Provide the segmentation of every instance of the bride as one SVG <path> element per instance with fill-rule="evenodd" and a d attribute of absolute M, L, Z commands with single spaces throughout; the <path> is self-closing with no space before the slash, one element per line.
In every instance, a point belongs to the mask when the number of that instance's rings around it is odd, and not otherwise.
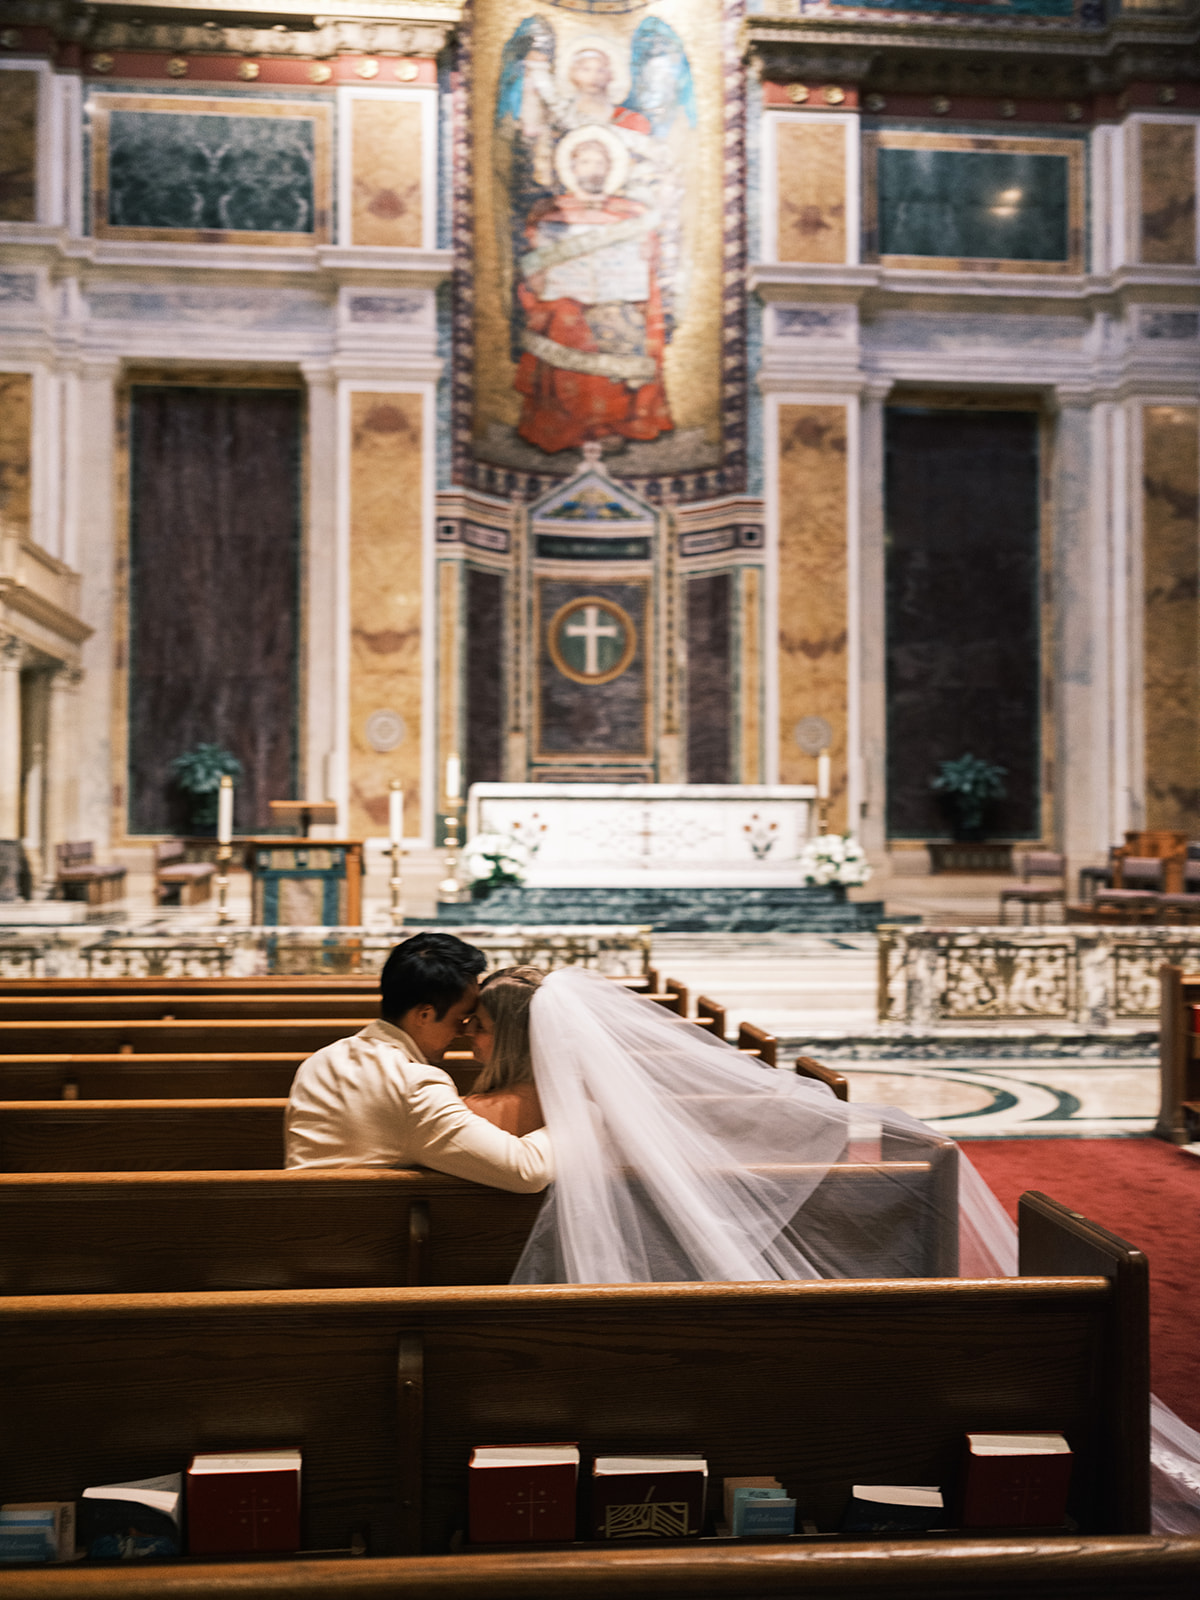
<path fill-rule="evenodd" d="M 482 984 L 472 1026 L 474 1053 L 484 1066 L 469 1108 L 519 1136 L 545 1124 L 552 1138 L 557 1176 L 514 1273 L 513 1283 L 590 1283 L 936 1276 L 955 1270 L 968 1277 L 1008 1276 L 1017 1272 L 1016 1228 L 961 1150 L 916 1119 L 894 1108 L 838 1102 L 824 1085 L 789 1073 L 770 1071 L 714 1036 L 613 982 L 578 967 L 546 973 L 528 965 L 492 973 Z M 1200 1437 L 1158 1401 L 1151 1401 L 1158 1532 L 1200 1532 Z"/>

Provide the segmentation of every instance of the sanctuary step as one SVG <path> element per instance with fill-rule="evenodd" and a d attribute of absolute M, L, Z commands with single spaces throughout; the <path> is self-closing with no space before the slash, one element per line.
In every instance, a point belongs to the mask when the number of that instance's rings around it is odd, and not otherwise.
<path fill-rule="evenodd" d="M 483 899 L 438 906 L 438 922 L 443 925 L 597 923 L 647 924 L 657 930 L 705 932 L 856 932 L 873 930 L 885 917 L 883 901 L 849 902 L 838 886 L 787 887 L 503 887 Z"/>

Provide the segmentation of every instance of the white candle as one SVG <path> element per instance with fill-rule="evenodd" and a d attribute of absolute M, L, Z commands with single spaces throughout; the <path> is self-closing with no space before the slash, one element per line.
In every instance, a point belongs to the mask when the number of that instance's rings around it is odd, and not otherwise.
<path fill-rule="evenodd" d="M 460 799 L 461 787 L 461 764 L 460 757 L 456 754 L 452 754 L 447 759 L 446 766 L 445 787 L 446 799 L 454 801 Z"/>
<path fill-rule="evenodd" d="M 389 796 L 389 836 L 391 845 L 401 845 L 403 838 L 403 807 L 404 803 L 403 790 L 400 780 L 391 780 Z"/>
<path fill-rule="evenodd" d="M 818 755 L 817 776 L 817 794 L 819 800 L 828 800 L 830 796 L 831 778 L 831 766 L 829 754 L 823 751 Z"/>
<path fill-rule="evenodd" d="M 220 780 L 218 816 L 218 843 L 226 844 L 231 843 L 233 823 L 233 806 L 234 798 L 232 777 L 225 773 Z"/>

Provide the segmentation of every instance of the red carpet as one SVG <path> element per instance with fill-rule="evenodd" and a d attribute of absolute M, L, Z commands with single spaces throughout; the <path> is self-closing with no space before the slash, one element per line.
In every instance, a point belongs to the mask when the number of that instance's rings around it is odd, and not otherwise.
<path fill-rule="evenodd" d="M 1162 1141 L 1150 1137 L 1122 1139 L 1072 1139 L 972 1140 L 965 1148 L 971 1160 L 1015 1220 L 1020 1193 L 1038 1189 L 1117 1234 L 1146 1253 L 1150 1267 L 1151 1367 L 1153 1391 L 1194 1428 L 1200 1429 L 1200 1160 Z"/>

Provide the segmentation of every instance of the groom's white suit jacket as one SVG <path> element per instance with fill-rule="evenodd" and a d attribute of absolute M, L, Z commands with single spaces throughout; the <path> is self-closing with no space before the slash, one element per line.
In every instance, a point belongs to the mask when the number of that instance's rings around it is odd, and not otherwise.
<path fill-rule="evenodd" d="M 518 1139 L 471 1112 L 463 1103 L 448 1073 L 428 1063 L 408 1034 L 380 1018 L 355 1035 L 325 1047 L 301 1064 L 293 1084 L 286 1114 L 286 1164 L 288 1168 L 373 1167 L 425 1167 L 512 1192 L 539 1192 L 554 1178 L 553 1157 L 548 1136 L 544 1128 Z"/>

